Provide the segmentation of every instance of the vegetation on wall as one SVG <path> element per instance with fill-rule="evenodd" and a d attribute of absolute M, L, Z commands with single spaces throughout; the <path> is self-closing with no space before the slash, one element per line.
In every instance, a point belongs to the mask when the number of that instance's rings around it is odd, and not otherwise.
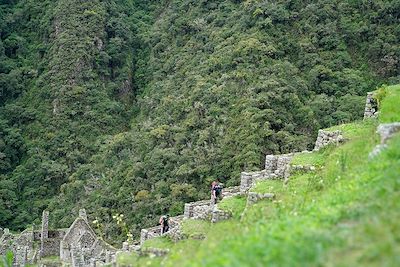
<path fill-rule="evenodd" d="M 0 2 L 0 225 L 18 230 L 39 219 L 42 209 L 50 209 L 54 227 L 69 225 L 79 207 L 86 207 L 91 218 L 96 218 L 106 238 L 118 236 L 124 240 L 129 231 L 137 236 L 139 228 L 156 224 L 158 215 L 168 212 L 175 215 L 183 211 L 183 203 L 207 197 L 209 184 L 214 179 L 219 179 L 227 185 L 238 184 L 240 171 L 261 168 L 264 154 L 304 150 L 311 147 L 318 129 L 361 118 L 366 91 L 383 82 L 392 83 L 399 79 L 400 60 L 399 35 L 400 1 L 300 1 L 294 0 L 272 1 L 190 1 L 176 0 L 166 1 L 118 0 L 96 1 L 62 0 L 54 1 L 21 0 Z M 124 228 L 117 224 L 113 218 L 117 214 L 125 214 Z"/>

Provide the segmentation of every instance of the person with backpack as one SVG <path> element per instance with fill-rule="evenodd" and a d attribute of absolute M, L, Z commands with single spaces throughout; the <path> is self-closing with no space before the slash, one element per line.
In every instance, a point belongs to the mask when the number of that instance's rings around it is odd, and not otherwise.
<path fill-rule="evenodd" d="M 222 198 L 222 184 L 219 183 L 218 180 L 216 180 L 212 182 L 211 187 L 211 193 L 212 203 L 215 204 L 217 203 L 217 200 Z"/>
<path fill-rule="evenodd" d="M 165 215 L 164 215 L 160 217 L 159 224 L 160 224 L 162 228 L 161 229 L 161 234 L 163 234 L 169 231 L 169 214 Z"/>

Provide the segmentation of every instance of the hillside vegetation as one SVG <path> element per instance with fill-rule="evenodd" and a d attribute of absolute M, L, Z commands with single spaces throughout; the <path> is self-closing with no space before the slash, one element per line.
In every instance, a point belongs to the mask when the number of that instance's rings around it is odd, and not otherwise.
<path fill-rule="evenodd" d="M 206 238 L 201 241 L 191 238 L 175 243 L 164 237 L 146 241 L 145 246 L 164 248 L 169 248 L 172 252 L 165 258 L 149 258 L 125 254 L 120 256 L 119 261 L 120 266 L 190 266 L 397 266 L 399 261 L 400 243 L 400 229 L 396 220 L 400 215 L 400 205 L 398 201 L 400 194 L 400 134 L 389 140 L 387 149 L 373 159 L 368 159 L 368 154 L 380 140 L 375 132 L 378 121 L 366 120 L 333 127 L 343 131 L 346 142 L 338 147 L 332 146 L 311 154 L 301 154 L 293 159 L 293 164 L 307 164 L 319 166 L 315 171 L 306 173 L 294 173 L 286 185 L 280 180 L 261 181 L 250 190 L 262 193 L 274 193 L 277 197 L 272 201 L 262 201 L 244 209 L 245 199 L 241 198 L 223 200 L 220 206 L 231 209 L 235 215 L 242 213 L 240 219 L 235 216 L 229 221 L 213 224 L 192 220 L 185 221 L 184 232 L 193 233 L 200 231 Z M 400 121 L 400 85 L 387 88 L 388 93 L 381 105 L 380 123 Z"/>
<path fill-rule="evenodd" d="M 238 184 L 240 171 L 260 169 L 265 154 L 299 151 L 312 147 L 318 129 L 361 119 L 366 92 L 383 83 L 393 84 L 399 80 L 400 60 L 399 0 L 381 1 L 302 1 L 296 0 L 258 1 L 159 0 L 155 1 L 131 0 L 80 1 L 76 0 L 10 0 L 0 2 L 0 226 L 20 230 L 32 223 L 39 224 L 42 209 L 50 210 L 52 227 L 68 226 L 80 207 L 86 207 L 90 218 L 96 218 L 96 228 L 108 240 L 119 244 L 130 233 L 137 236 L 141 228 L 152 225 L 161 213 L 180 214 L 183 209 L 183 203 L 207 197 L 210 182 L 217 177 L 228 186 Z M 116 222 L 122 213 L 124 221 Z"/>

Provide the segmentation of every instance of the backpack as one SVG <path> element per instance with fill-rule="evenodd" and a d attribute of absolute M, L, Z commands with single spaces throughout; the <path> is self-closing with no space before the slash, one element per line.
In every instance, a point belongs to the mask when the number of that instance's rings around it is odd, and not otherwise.
<path fill-rule="evenodd" d="M 165 216 L 163 216 L 162 219 L 162 225 L 167 226 L 168 226 L 168 218 Z"/>
<path fill-rule="evenodd" d="M 222 191 L 222 187 L 220 185 L 216 185 L 214 188 L 215 192 L 217 197 L 221 195 Z"/>

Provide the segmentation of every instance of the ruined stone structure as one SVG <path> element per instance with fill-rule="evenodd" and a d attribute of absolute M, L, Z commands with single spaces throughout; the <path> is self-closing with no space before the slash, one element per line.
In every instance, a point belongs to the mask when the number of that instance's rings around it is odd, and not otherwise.
<path fill-rule="evenodd" d="M 257 180 L 268 179 L 269 177 L 268 172 L 267 174 L 266 170 L 261 170 L 263 171 L 247 172 L 242 172 L 241 174 L 240 191 L 243 193 L 247 193 L 248 191 L 253 185 Z"/>
<path fill-rule="evenodd" d="M 218 209 L 218 208 L 219 207 L 215 206 L 212 211 L 212 215 L 211 222 L 214 223 L 221 221 L 230 219 L 232 216 L 231 212 L 223 210 Z"/>
<path fill-rule="evenodd" d="M 67 231 L 60 242 L 59 251 L 60 259 L 64 262 L 72 262 L 74 266 L 88 266 L 90 259 L 95 259 L 101 261 L 106 259 L 106 253 L 115 254 L 116 249 L 101 239 L 97 237 L 95 233 L 88 223 L 86 214 L 84 210 L 79 211 L 80 216 L 76 219 Z"/>
<path fill-rule="evenodd" d="M 188 203 L 186 203 L 184 209 L 184 217 L 187 218 L 196 219 L 200 219 L 205 220 L 210 219 L 211 213 L 211 209 L 212 209 L 210 200 L 203 200 L 201 201 L 194 202 Z"/>
<path fill-rule="evenodd" d="M 106 253 L 114 255 L 117 250 L 104 241 L 97 237 L 93 230 L 88 223 L 85 211 L 81 210 L 78 217 L 68 229 L 63 229 L 49 230 L 49 211 L 44 211 L 42 217 L 42 223 L 41 230 L 28 229 L 17 235 L 12 234 L 6 229 L 0 239 L 0 254 L 3 255 L 9 250 L 14 253 L 14 266 L 18 267 L 36 263 L 42 258 L 53 256 L 60 257 L 61 262 L 69 263 L 72 267 L 89 266 L 93 259 L 99 262 L 106 263 Z M 36 248 L 35 243 L 41 244 Z"/>
<path fill-rule="evenodd" d="M 294 154 L 283 154 L 281 155 L 267 155 L 265 159 L 265 169 L 260 171 L 252 172 L 242 172 L 241 175 L 240 192 L 243 194 L 247 193 L 250 188 L 254 185 L 256 181 L 268 179 L 282 179 L 286 181 L 290 175 L 290 163 L 292 158 Z"/>
<path fill-rule="evenodd" d="M 43 211 L 41 230 L 26 230 L 19 235 L 12 235 L 8 229 L 0 229 L 0 254 L 4 255 L 7 250 L 13 250 L 15 257 L 14 266 L 18 267 L 30 263 L 36 263 L 41 257 L 54 256 L 59 256 L 61 261 L 71 267 L 96 266 L 115 266 L 118 253 L 130 251 L 141 255 L 164 256 L 169 250 L 149 248 L 142 249 L 141 245 L 147 240 L 161 236 L 161 225 L 141 230 L 140 245 L 123 243 L 122 250 L 117 250 L 98 237 L 90 226 L 85 211 L 81 209 L 77 218 L 68 229 L 49 230 L 48 223 L 49 212 Z M 292 157 L 298 153 L 278 155 L 266 155 L 265 160 L 265 170 L 250 172 L 242 172 L 240 186 L 232 187 L 223 189 L 222 194 L 223 198 L 227 198 L 242 195 L 247 195 L 247 205 L 251 205 L 263 199 L 272 199 L 276 196 L 271 193 L 263 194 L 249 191 L 256 181 L 267 179 L 280 179 L 287 182 L 291 171 L 314 171 L 316 166 L 291 165 Z M 193 219 L 210 220 L 214 223 L 232 218 L 231 212 L 221 209 L 209 199 L 185 204 L 184 215 L 170 218 L 170 230 L 165 234 L 175 241 L 185 238 L 181 229 L 181 222 L 185 219 Z M 319 130 L 314 151 L 330 144 L 338 144 L 344 140 L 341 131 L 327 132 L 329 131 Z M 384 147 L 387 140 L 400 130 L 400 122 L 379 125 L 377 132 L 381 135 L 381 143 L 378 148 L 379 152 Z M 368 93 L 364 117 L 375 117 L 377 113 L 376 103 L 372 93 Z M 40 241 L 40 248 L 35 248 L 34 243 Z M 300 153 L 312 153 L 309 151 L 304 151 Z"/>
<path fill-rule="evenodd" d="M 143 244 L 146 240 L 151 239 L 158 237 L 162 235 L 161 233 L 162 227 L 159 225 L 157 226 L 141 230 L 140 241 L 140 245 L 144 245 Z M 178 228 L 180 227 L 180 224 L 184 217 L 184 215 L 179 215 L 181 216 L 171 217 L 169 220 L 169 232 L 173 232 Z"/>
<path fill-rule="evenodd" d="M 314 151 L 317 151 L 322 148 L 330 144 L 334 144 L 338 145 L 340 143 L 344 141 L 344 139 L 340 130 L 333 131 L 329 131 L 319 130 L 318 132 L 318 136 L 316 141 Z"/>
<path fill-rule="evenodd" d="M 364 119 L 371 118 L 377 118 L 378 116 L 378 103 L 376 99 L 374 97 L 374 93 L 372 92 L 368 92 L 367 95 L 365 107 L 364 114 Z"/>
<path fill-rule="evenodd" d="M 240 186 L 236 186 L 232 187 L 224 188 L 222 191 L 222 198 L 231 197 L 236 196 L 241 194 L 240 190 Z"/>

